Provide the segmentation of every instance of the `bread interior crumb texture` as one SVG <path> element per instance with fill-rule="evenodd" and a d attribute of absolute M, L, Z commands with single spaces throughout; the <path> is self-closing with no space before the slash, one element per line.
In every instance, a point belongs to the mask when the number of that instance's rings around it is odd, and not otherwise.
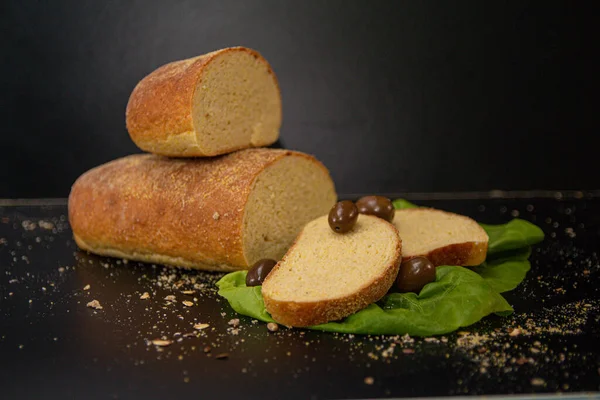
<path fill-rule="evenodd" d="M 353 230 L 344 234 L 335 233 L 329 226 L 326 215 L 307 224 L 294 247 L 288 252 L 275 271 L 269 277 L 263 289 L 273 301 L 313 302 L 339 299 L 353 294 L 370 285 L 379 278 L 396 262 L 398 235 L 390 224 L 375 217 L 360 215 Z"/>
<path fill-rule="evenodd" d="M 300 156 L 292 156 L 282 158 L 271 165 L 258 175 L 248 199 L 245 211 L 243 226 L 244 255 L 250 266 L 259 259 L 266 258 L 280 260 L 305 224 L 317 217 L 327 214 L 336 200 L 335 188 L 325 168 L 315 168 L 314 160 Z"/>
<path fill-rule="evenodd" d="M 449 245 L 468 242 L 488 242 L 488 237 L 484 230 L 473 220 L 465 216 L 432 209 L 423 208 L 423 209 L 396 210 L 393 222 L 398 230 L 403 242 L 402 252 L 404 257 L 426 254 L 433 250 Z"/>
<path fill-rule="evenodd" d="M 281 101 L 277 81 L 268 64 L 252 53 L 245 51 L 222 52 L 207 64 L 194 92 L 193 122 L 199 147 L 207 154 L 218 154 L 223 150 L 241 148 L 249 146 L 262 146 L 270 144 L 277 140 L 281 123 Z"/>

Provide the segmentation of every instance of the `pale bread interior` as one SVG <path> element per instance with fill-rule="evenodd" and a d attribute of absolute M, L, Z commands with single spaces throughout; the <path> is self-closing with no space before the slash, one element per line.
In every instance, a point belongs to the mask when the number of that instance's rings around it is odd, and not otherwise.
<path fill-rule="evenodd" d="M 293 155 L 282 158 L 266 168 L 257 177 L 246 205 L 243 226 L 244 255 L 250 266 L 259 259 L 266 258 L 280 260 L 292 243 L 304 225 L 317 217 L 327 214 L 336 201 L 336 195 L 333 183 L 327 171 L 313 160 L 306 157 Z"/>
<path fill-rule="evenodd" d="M 219 53 L 206 65 L 194 93 L 193 120 L 198 146 L 207 155 L 213 155 L 238 148 L 263 146 L 271 144 L 277 140 L 282 119 L 281 110 L 281 100 L 277 82 L 267 63 L 261 58 L 247 51 L 240 50 Z"/>
<path fill-rule="evenodd" d="M 389 223 L 375 217 L 360 215 L 353 230 L 344 234 L 335 233 L 329 226 L 327 216 L 322 216 L 306 225 L 294 246 L 267 279 L 262 288 L 262 293 L 273 301 L 294 302 L 317 302 L 338 299 L 354 295 L 372 284 L 384 275 L 397 261 L 399 241 L 398 235 Z"/>
<path fill-rule="evenodd" d="M 423 208 L 419 209 L 396 210 L 393 222 L 397 229 L 402 240 L 402 251 L 403 257 L 410 257 L 428 254 L 432 251 L 449 245 L 469 242 L 482 243 L 488 243 L 488 237 L 485 231 L 473 220 L 465 216 L 434 209 Z"/>

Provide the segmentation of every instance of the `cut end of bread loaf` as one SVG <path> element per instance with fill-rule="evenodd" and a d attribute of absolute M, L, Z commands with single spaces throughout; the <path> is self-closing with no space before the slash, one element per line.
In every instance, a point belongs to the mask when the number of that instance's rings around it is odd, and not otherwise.
<path fill-rule="evenodd" d="M 464 216 L 435 209 L 421 208 L 397 210 L 393 221 L 403 242 L 403 256 L 405 260 L 419 256 L 427 257 L 435 266 L 446 265 L 471 266 L 479 265 L 485 260 L 489 238 L 487 234 L 479 224 L 470 218 Z"/>
<path fill-rule="evenodd" d="M 333 183 L 326 168 L 319 163 L 320 168 L 315 168 L 315 159 L 298 153 L 291 153 L 295 156 L 281 158 L 267 168 L 257 177 L 247 202 L 244 217 L 244 256 L 249 267 L 259 260 L 265 258 L 280 260 L 293 242 L 304 225 L 314 219 L 327 213 L 336 201 L 337 197 Z"/>
<path fill-rule="evenodd" d="M 156 70 L 142 80 L 133 91 L 127 109 L 127 127 L 133 141 L 142 149 L 156 154 L 175 157 L 189 157 L 214 156 L 246 148 L 270 145 L 278 139 L 282 118 L 281 98 L 276 76 L 267 61 L 256 51 L 242 47 L 233 47 L 220 50 L 197 57 L 168 64 Z"/>
<path fill-rule="evenodd" d="M 280 94 L 278 84 L 274 74 L 267 61 L 256 52 L 243 48 L 220 52 L 207 63 L 195 90 L 193 116 L 194 126 L 199 147 L 207 155 L 216 155 L 236 149 L 270 145 L 277 140 L 282 119 Z"/>
<path fill-rule="evenodd" d="M 401 260 L 401 251 L 402 243 L 394 226 L 386 221 L 372 216 L 360 215 L 353 230 L 344 234 L 338 234 L 332 231 L 328 223 L 327 216 L 320 217 L 306 225 L 292 247 L 269 275 L 263 284 L 262 291 L 266 309 L 276 321 L 288 326 L 309 326 L 341 319 L 377 301 L 386 294 L 396 278 Z"/>

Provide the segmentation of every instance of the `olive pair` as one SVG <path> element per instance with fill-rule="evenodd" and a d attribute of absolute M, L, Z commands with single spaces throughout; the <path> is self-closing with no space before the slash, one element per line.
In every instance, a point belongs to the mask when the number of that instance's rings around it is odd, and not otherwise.
<path fill-rule="evenodd" d="M 334 232 L 339 233 L 345 233 L 352 230 L 358 218 L 358 213 L 363 214 L 376 216 L 389 222 L 393 220 L 395 214 L 395 210 L 391 200 L 382 196 L 366 196 L 359 199 L 356 204 L 349 200 L 341 201 L 335 204 L 330 211 L 328 218 L 329 225 Z"/>

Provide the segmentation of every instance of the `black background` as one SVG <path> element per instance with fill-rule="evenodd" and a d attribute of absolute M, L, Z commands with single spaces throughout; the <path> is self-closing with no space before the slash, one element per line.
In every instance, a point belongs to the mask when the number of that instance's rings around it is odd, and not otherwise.
<path fill-rule="evenodd" d="M 131 90 L 142 77 L 164 63 L 239 44 L 257 49 L 270 61 L 280 81 L 284 103 L 283 146 L 315 154 L 330 168 L 339 193 L 513 189 L 598 189 L 596 152 L 591 133 L 599 128 L 592 110 L 598 110 L 597 91 L 592 84 L 597 67 L 590 61 L 597 50 L 592 9 L 582 2 L 284 1 L 76 1 L 58 0 L 50 2 L 8 1 L 1 2 L 0 129 L 0 197 L 67 197 L 71 183 L 89 167 L 138 151 L 125 131 L 124 110 Z"/>

